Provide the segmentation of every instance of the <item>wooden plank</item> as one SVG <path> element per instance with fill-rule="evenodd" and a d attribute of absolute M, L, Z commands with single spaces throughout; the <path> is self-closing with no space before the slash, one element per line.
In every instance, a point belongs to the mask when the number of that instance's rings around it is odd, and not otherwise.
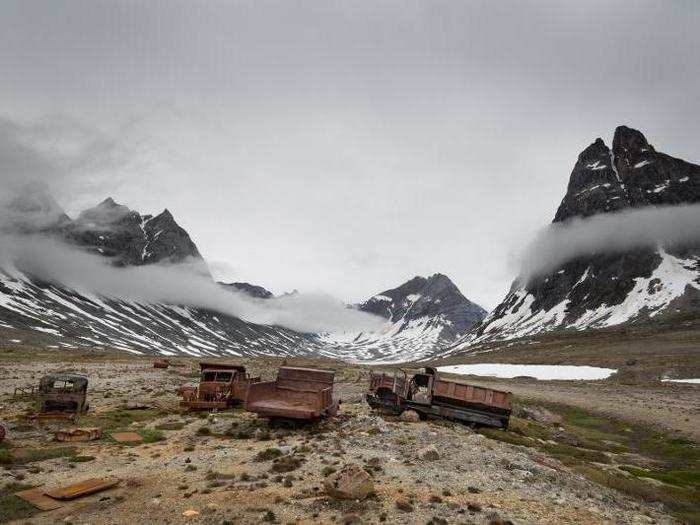
<path fill-rule="evenodd" d="M 70 500 L 102 491 L 115 486 L 119 483 L 119 480 L 114 478 L 110 479 L 96 478 L 91 478 L 80 482 L 55 489 L 49 490 L 45 490 L 44 493 L 52 498 L 63 500 Z"/>
<path fill-rule="evenodd" d="M 26 501 L 35 507 L 41 510 L 46 511 L 57 509 L 63 507 L 65 504 L 50 497 L 44 494 L 42 489 L 38 488 L 34 488 L 15 493 L 16 496 Z"/>

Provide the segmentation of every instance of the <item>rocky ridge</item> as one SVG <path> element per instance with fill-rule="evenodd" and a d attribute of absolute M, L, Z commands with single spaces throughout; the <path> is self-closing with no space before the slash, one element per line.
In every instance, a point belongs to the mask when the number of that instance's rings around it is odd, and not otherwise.
<path fill-rule="evenodd" d="M 621 252 L 597 253 L 571 259 L 549 272 L 515 280 L 509 293 L 474 332 L 460 342 L 458 348 L 464 348 L 475 341 L 487 339 L 508 339 L 560 328 L 587 329 L 643 320 L 659 315 L 681 315 L 700 310 L 700 246 L 660 245 L 657 249 L 641 248 Z M 671 206 L 700 203 L 700 166 L 657 152 L 641 132 L 621 125 L 615 131 L 612 150 L 599 137 L 580 154 L 571 174 L 566 194 L 556 212 L 553 223 L 565 226 L 572 220 L 654 206 Z"/>

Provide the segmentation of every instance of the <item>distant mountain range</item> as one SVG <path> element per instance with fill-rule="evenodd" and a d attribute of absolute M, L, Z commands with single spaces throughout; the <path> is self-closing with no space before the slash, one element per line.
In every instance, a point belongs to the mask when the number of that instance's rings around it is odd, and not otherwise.
<path fill-rule="evenodd" d="M 145 354 L 208 356 L 247 355 L 324 356 L 362 362 L 401 362 L 468 352 L 471 346 L 480 342 L 518 338 L 552 330 L 586 330 L 623 323 L 639 323 L 651 318 L 700 314 L 700 247 L 697 243 L 671 244 L 662 242 L 656 247 L 576 255 L 545 271 L 518 277 L 502 302 L 490 313 L 467 299 L 447 276 L 438 273 L 428 277 L 415 277 L 397 287 L 380 292 L 361 304 L 347 306 L 385 319 L 382 328 L 373 332 L 303 333 L 280 327 L 256 323 L 185 304 L 156 304 L 112 299 L 36 278 L 19 267 L 0 268 L 0 345 L 38 345 L 54 347 L 109 348 Z M 109 198 L 71 219 L 43 186 L 32 185 L 0 208 L 0 227 L 5 234 L 46 236 L 107 259 L 117 268 L 189 263 L 207 278 L 212 278 L 196 245 L 167 209 L 155 216 L 143 215 Z M 569 179 L 568 189 L 554 217 L 553 225 L 566 228 L 577 220 L 594 217 L 615 217 L 618 212 L 700 203 L 700 167 L 657 151 L 639 131 L 621 125 L 615 132 L 611 149 L 598 138 L 580 154 Z M 272 292 L 249 282 L 218 283 L 222 288 L 249 296 L 251 301 L 275 301 Z"/>
<path fill-rule="evenodd" d="M 54 282 L 44 282 L 19 268 L 0 268 L 0 343 L 38 345 L 56 347 L 113 348 L 131 352 L 167 355 L 180 354 L 197 356 L 246 355 L 328 356 L 363 361 L 414 359 L 432 351 L 436 345 L 455 340 L 485 316 L 483 309 L 467 300 L 446 276 L 437 274 L 427 278 L 417 277 L 394 289 L 385 291 L 362 304 L 351 307 L 386 318 L 385 327 L 378 334 L 307 334 L 275 326 L 256 324 L 228 315 L 186 305 L 158 304 L 119 300 L 73 289 Z M 107 258 L 115 267 L 134 267 L 158 264 L 189 263 L 210 278 L 205 262 L 195 244 L 167 209 L 155 216 L 141 214 L 109 198 L 71 219 L 42 186 L 32 185 L 6 205 L 3 224 L 4 232 L 16 235 L 38 234 L 63 241 L 87 252 Z M 273 294 L 261 286 L 241 282 L 219 283 L 222 288 L 247 295 L 255 300 L 273 299 Z"/>

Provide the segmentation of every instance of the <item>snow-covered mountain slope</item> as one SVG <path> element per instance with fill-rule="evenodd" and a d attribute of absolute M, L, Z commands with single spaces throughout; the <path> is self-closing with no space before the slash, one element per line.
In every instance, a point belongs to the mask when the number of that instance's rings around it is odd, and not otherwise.
<path fill-rule="evenodd" d="M 370 333 L 323 334 L 320 339 L 332 349 L 333 354 L 347 360 L 381 362 L 403 362 L 422 358 L 440 347 L 453 342 L 466 333 L 486 316 L 486 311 L 466 298 L 448 277 L 438 273 L 427 278 L 418 276 L 395 288 L 379 293 L 357 307 L 361 310 L 386 318 L 387 322 L 382 331 Z"/>
<path fill-rule="evenodd" d="M 651 317 L 700 311 L 700 247 L 696 243 L 672 244 L 661 239 L 656 248 L 640 247 L 578 255 L 545 272 L 516 279 L 508 295 L 459 346 L 464 347 L 484 339 L 511 339 L 548 330 L 567 328 L 580 330 L 633 322 L 641 322 Z M 596 216 L 614 217 L 616 213 L 628 210 L 643 210 L 658 206 L 673 206 L 700 203 L 700 167 L 655 151 L 640 132 L 621 125 L 615 132 L 612 151 L 599 138 L 581 153 L 571 175 L 567 192 L 558 209 L 553 223 L 565 228 L 574 220 Z"/>
<path fill-rule="evenodd" d="M 205 356 L 272 355 L 284 356 L 315 355 L 319 345 L 314 336 L 278 327 L 250 323 L 234 317 L 192 307 L 115 300 L 71 290 L 48 283 L 40 283 L 19 272 L 0 271 L 0 344 L 24 344 L 71 348 L 115 349 L 140 354 Z"/>
<path fill-rule="evenodd" d="M 130 352 L 165 355 L 180 354 L 200 356 L 239 355 L 325 356 L 363 362 L 413 360 L 458 337 L 484 317 L 485 311 L 465 298 L 446 276 L 438 274 L 428 278 L 417 277 L 397 288 L 383 292 L 356 308 L 386 318 L 384 326 L 376 333 L 328 334 L 306 334 L 275 326 L 251 323 L 239 318 L 190 306 L 128 301 L 84 292 L 84 285 L 72 288 L 53 278 L 48 283 L 10 265 L 0 269 L 0 344 L 34 344 L 59 347 L 113 348 Z M 156 216 L 143 215 L 109 198 L 71 219 L 41 186 L 33 186 L 9 203 L 10 214 L 0 216 L 0 232 L 11 236 L 14 242 L 28 234 L 48 237 L 108 260 L 116 267 L 136 267 L 156 264 L 193 263 L 211 280 L 206 265 L 195 244 L 167 210 Z M 218 283 L 222 288 L 264 302 L 274 296 L 267 289 L 247 283 Z M 52 251 L 40 254 L 51 266 Z"/>

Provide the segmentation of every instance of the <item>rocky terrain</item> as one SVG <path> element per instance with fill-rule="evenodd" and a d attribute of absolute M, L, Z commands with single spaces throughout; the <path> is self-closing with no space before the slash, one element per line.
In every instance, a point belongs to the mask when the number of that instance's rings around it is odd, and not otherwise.
<path fill-rule="evenodd" d="M 168 370 L 154 369 L 150 360 L 110 354 L 64 352 L 58 353 L 37 351 L 30 355 L 20 351 L 1 354 L 0 404 L 10 432 L 0 450 L 3 466 L 0 520 L 27 523 L 122 523 L 126 521 L 184 523 L 491 523 L 674 523 L 696 512 L 685 478 L 657 481 L 657 470 L 673 467 L 680 453 L 687 470 L 698 460 L 698 446 L 675 436 L 675 449 L 661 456 L 655 443 L 667 435 L 553 404 L 549 405 L 518 401 L 510 432 L 471 428 L 443 421 L 408 422 L 371 412 L 362 400 L 368 369 L 329 361 L 298 361 L 294 364 L 330 367 L 336 370 L 335 394 L 343 400 L 339 416 L 327 422 L 301 428 L 276 428 L 240 409 L 208 415 L 183 412 L 178 405 L 177 386 L 195 381 L 195 362 L 181 359 Z M 14 387 L 35 384 L 43 372 L 71 369 L 89 375 L 91 412 L 79 420 L 77 425 L 102 427 L 104 435 L 98 442 L 52 443 L 54 426 L 21 419 L 32 402 L 12 399 Z M 70 502 L 56 510 L 41 512 L 12 496 L 17 490 L 38 485 L 53 486 L 102 475 L 120 479 L 118 487 Z M 129 446 L 115 442 L 110 436 L 115 430 L 133 430 L 145 437 L 144 444 Z M 247 361 L 252 372 L 271 378 L 280 359 Z M 664 402 L 663 393 L 657 392 L 657 402 Z"/>

